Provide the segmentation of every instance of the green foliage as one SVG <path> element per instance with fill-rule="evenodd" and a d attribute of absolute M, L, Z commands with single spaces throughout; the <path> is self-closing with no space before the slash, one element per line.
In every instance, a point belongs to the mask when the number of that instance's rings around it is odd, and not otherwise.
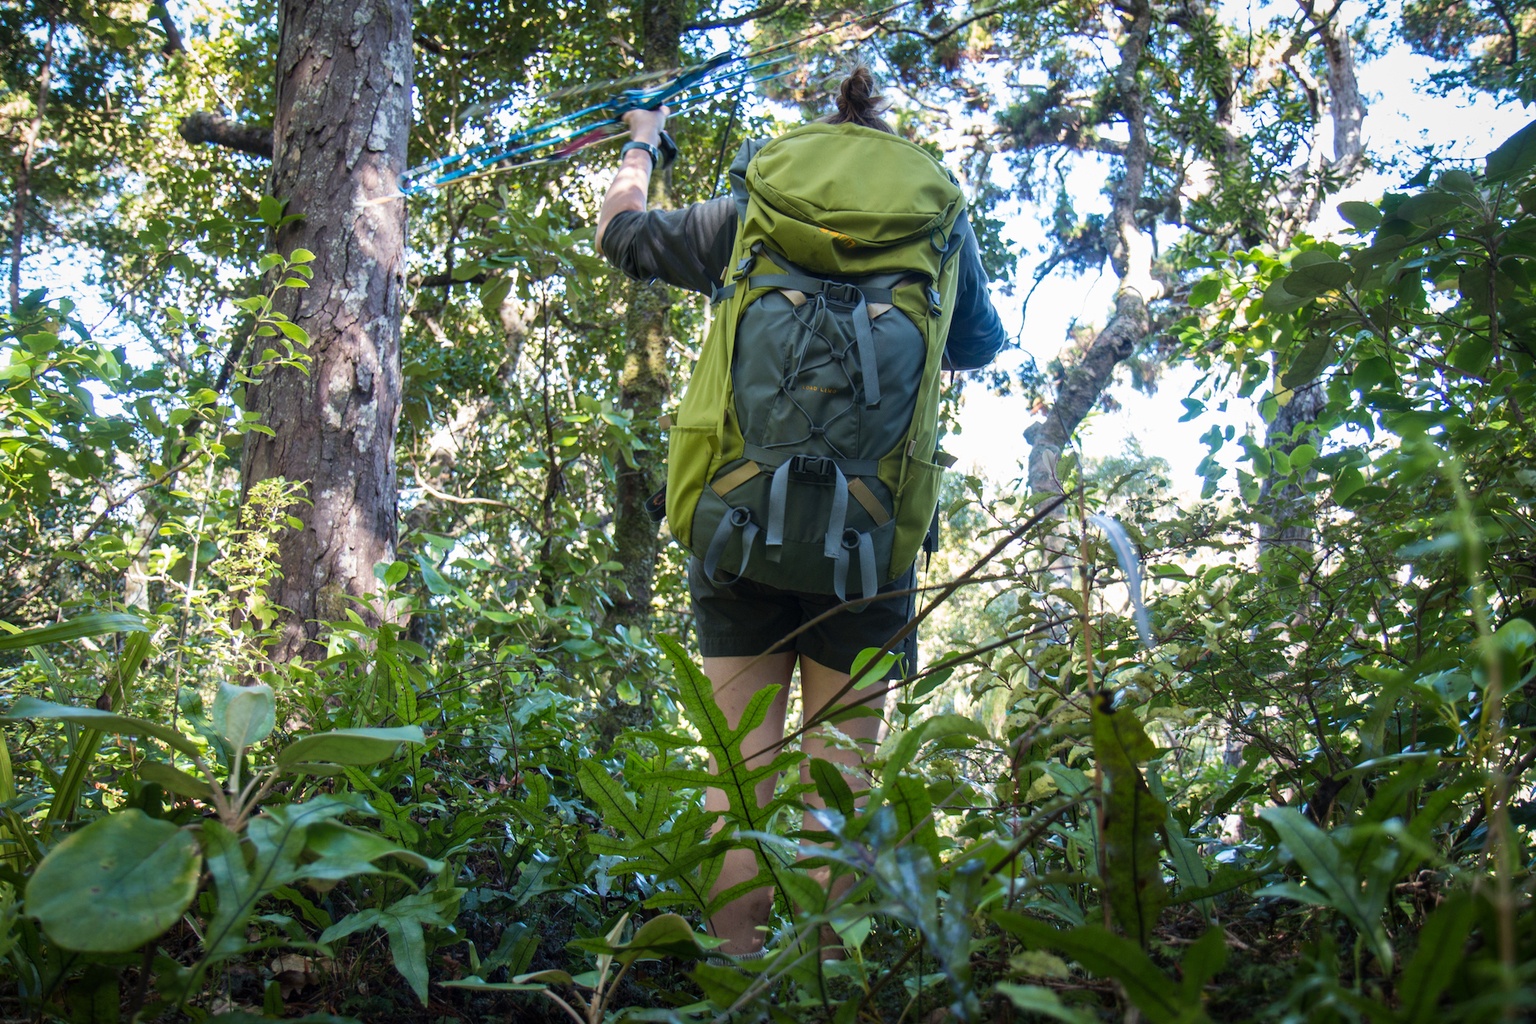
<path fill-rule="evenodd" d="M 183 49 L 161 56 L 167 11 L 17 9 L 0 17 L 9 126 L 38 114 L 40 49 L 56 19 L 55 77 L 21 263 L 30 282 L 51 239 L 77 244 L 112 315 L 93 328 L 73 301 L 25 290 L 0 323 L 0 639 L 7 731 L 0 745 L 0 983 L 35 1018 L 268 1020 L 313 1005 L 370 1019 L 527 1017 L 530 1005 L 586 1021 L 764 1016 L 777 1020 L 1048 1019 L 1052 1020 L 1501 1021 L 1536 1010 L 1536 939 L 1530 914 L 1533 622 L 1533 131 L 1466 167 L 1339 210 L 1356 236 L 1261 245 L 1288 190 L 1328 188 L 1283 174 L 1313 141 L 1310 47 L 1279 73 L 1262 62 L 1292 43 L 1288 25 L 1236 32 L 1202 9 L 1158 10 L 1137 73 L 1148 106 L 1151 167 L 1137 222 L 1195 225 L 1174 256 L 1216 267 L 1191 287 L 1178 352 L 1272 418 L 1301 392 L 1322 397 L 1312 433 L 1275 442 L 1213 430 L 1205 500 L 1170 502 L 1157 460 L 1136 451 L 1065 474 L 1082 498 L 1059 530 L 1034 499 L 968 481 L 945 492 L 948 543 L 929 579 L 965 578 L 923 622 L 939 658 L 899 688 L 866 784 L 790 745 L 751 769 L 740 745 L 774 697 L 766 691 L 732 724 L 682 646 L 620 619 L 630 556 L 609 526 L 617 488 L 660 469 L 657 425 L 623 406 L 628 290 L 587 251 L 602 161 L 486 177 L 413 203 L 399 455 L 404 523 L 398 561 L 379 566 L 381 626 L 355 609 L 322 626 L 323 659 L 275 666 L 265 657 L 277 613 L 265 592 L 293 503 L 323 479 L 237 491 L 241 436 L 288 427 L 253 421 L 242 391 L 277 365 L 310 367 L 309 340 L 273 300 L 314 282 L 309 253 L 263 253 L 265 233 L 291 215 L 267 196 L 256 157 L 181 146 L 173 126 L 190 109 L 260 116 L 269 107 L 275 18 L 264 4 L 184 24 Z M 902 124 L 996 102 L 1003 135 L 981 130 L 966 160 L 984 239 L 1002 227 L 987 207 L 1012 188 L 987 163 L 1008 146 L 1025 194 L 1049 195 L 1054 266 L 1088 270 L 1107 256 L 1106 217 L 1064 187 L 1062 149 L 1117 167 L 1125 102 L 1100 73 L 1117 21 L 1090 4 L 970 12 L 904 9 L 885 15 L 900 42 L 873 57 L 934 103 Z M 529 118 L 584 102 L 639 64 L 612 36 L 648 12 L 554 4 L 418 4 L 418 120 L 412 157 L 445 152 L 483 120 Z M 734 963 L 698 934 L 723 855 L 742 847 L 779 894 L 768 958 Z M 1410 33 L 1520 96 L 1526 64 L 1499 62 L 1508 35 L 1476 9 L 1409 4 Z M 710 193 L 712 157 L 767 121 L 679 118 L 678 199 Z M 843 35 L 807 47 L 801 74 L 771 87 L 784 102 L 815 104 Z M 1113 512 L 1139 545 L 1146 581 L 1137 595 L 1086 520 Z M 754 47 L 795 37 L 842 13 L 800 3 L 751 28 Z M 653 632 L 687 630 L 676 566 L 661 567 Z M 1032 84 L 976 90 L 966 68 L 993 58 Z M 1306 541 L 1250 548 L 1262 527 L 1300 524 Z M 679 301 L 667 313 L 675 341 L 697 328 L 702 311 Z M 814 789 L 824 833 L 787 826 Z M 1236 500 L 1221 492 L 1221 458 L 1240 448 Z M 1140 644 L 1131 596 L 1150 608 L 1157 647 Z M 723 786 L 727 811 L 705 813 L 699 791 Z M 818 963 L 824 927 L 848 956 Z M 1192 415 L 1227 398 L 1213 390 L 1186 399 Z M 671 371 L 687 372 L 687 345 L 667 345 Z M 986 253 L 995 270 L 1016 262 L 1000 243 Z"/>
<path fill-rule="evenodd" d="M 200 859 L 194 836 L 169 822 L 152 818 L 132 808 L 98 819 L 57 845 L 36 869 L 28 883 L 26 909 L 61 947 L 87 953 L 130 952 L 168 930 L 189 906 L 197 893 Z"/>

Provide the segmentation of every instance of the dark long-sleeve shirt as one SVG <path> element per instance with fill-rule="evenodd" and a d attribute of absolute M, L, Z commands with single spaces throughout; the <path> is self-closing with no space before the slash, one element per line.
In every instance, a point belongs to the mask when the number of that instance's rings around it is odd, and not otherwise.
<path fill-rule="evenodd" d="M 603 234 L 603 252 L 612 264 L 638 280 L 655 280 L 708 295 L 722 283 L 738 224 L 736 205 L 729 195 L 674 211 L 624 211 L 612 217 Z M 956 305 L 945 347 L 945 368 L 959 370 L 978 368 L 993 360 L 1007 338 L 987 289 L 987 280 L 971 225 L 963 221 L 964 244 L 956 258 L 959 272 Z"/>

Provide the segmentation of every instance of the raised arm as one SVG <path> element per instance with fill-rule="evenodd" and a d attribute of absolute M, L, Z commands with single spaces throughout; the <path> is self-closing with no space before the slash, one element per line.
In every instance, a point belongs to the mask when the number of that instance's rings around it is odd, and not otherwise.
<path fill-rule="evenodd" d="M 644 212 L 646 208 L 650 176 L 654 168 L 652 154 L 636 147 L 623 154 L 619 168 L 605 196 L 597 222 L 595 240 L 598 250 L 602 252 L 602 240 L 608 224 L 615 215 L 624 211 Z M 656 110 L 635 109 L 622 116 L 630 131 L 631 141 L 644 143 L 658 148 L 668 109 L 664 106 Z"/>

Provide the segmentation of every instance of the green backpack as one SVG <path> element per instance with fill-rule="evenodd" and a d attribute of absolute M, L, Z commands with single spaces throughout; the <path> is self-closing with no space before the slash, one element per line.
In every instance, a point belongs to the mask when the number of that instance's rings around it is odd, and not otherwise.
<path fill-rule="evenodd" d="M 854 125 L 814 123 L 771 140 L 745 145 L 730 169 L 739 221 L 728 279 L 713 295 L 713 320 L 670 433 L 665 512 L 673 534 L 699 558 L 710 578 L 723 586 L 743 577 L 788 590 L 866 598 L 911 567 L 931 528 L 943 468 L 953 461 L 935 449 L 940 369 L 957 286 L 950 259 L 960 247 L 964 196 L 951 175 L 926 150 L 895 135 Z"/>

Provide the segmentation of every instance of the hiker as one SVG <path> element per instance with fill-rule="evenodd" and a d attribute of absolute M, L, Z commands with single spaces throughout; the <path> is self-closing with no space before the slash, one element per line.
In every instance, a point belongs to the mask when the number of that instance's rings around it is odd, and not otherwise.
<path fill-rule="evenodd" d="M 721 441 L 681 421 L 672 427 L 667 504 L 672 530 L 690 549 L 689 586 L 704 667 L 721 710 L 734 728 L 753 695 L 772 684 L 781 687 L 765 720 L 742 744 L 750 767 L 770 761 L 784 740 L 788 687 L 798 665 L 804 722 L 823 721 L 833 702 L 869 703 L 876 713 L 844 720 L 836 726 L 862 750 L 835 749 L 818 728 L 803 734 L 803 753 L 854 769 L 878 739 L 882 698 L 845 693 L 859 652 L 885 646 L 913 617 L 916 549 L 931 534 L 940 468 L 930 464 L 907 523 L 895 523 L 898 487 L 874 471 L 902 463 L 903 450 L 934 461 L 939 349 L 944 369 L 974 369 L 991 361 L 1005 341 L 958 187 L 933 157 L 897 136 L 880 115 L 884 105 L 868 67 L 858 64 L 839 87 L 836 113 L 778 138 L 746 142 L 731 169 L 734 193 L 674 211 L 646 210 L 649 175 L 677 151 L 663 131 L 668 110 L 632 110 L 623 116 L 632 136 L 599 213 L 595 243 L 609 261 L 635 279 L 655 280 L 712 296 L 717 321 L 743 310 L 724 357 L 702 351 L 680 417 L 693 405 L 714 423 L 729 380 L 736 406 L 724 420 L 743 456 L 679 494 L 678 479 L 720 452 Z M 839 152 L 859 159 L 796 209 L 824 206 L 834 194 L 875 199 L 888 211 L 907 203 L 934 203 L 932 249 L 928 230 L 906 245 L 929 269 L 923 274 L 813 276 L 795 261 L 813 259 L 771 233 L 742 253 L 736 245 L 762 233 L 747 196 L 772 153 L 786 154 L 791 136 L 817 157 L 777 157 L 774 174 L 817 180 Z M 821 421 L 790 430 L 853 445 L 851 432 L 884 433 L 895 439 L 861 460 L 837 458 L 777 451 L 761 435 L 779 428 L 752 423 L 786 415 Z M 765 886 L 727 903 L 708 922 L 726 954 L 753 955 L 761 949 L 774 894 Z M 810 240 L 834 247 L 815 262 L 858 261 L 866 250 L 811 214 Z M 753 849 L 737 848 L 728 853 L 711 895 L 750 880 L 758 873 Z M 843 331 L 820 356 L 781 355 L 785 334 Z M 893 648 L 901 655 L 884 675 L 893 679 L 916 668 L 916 631 Z M 866 601 L 785 639 L 854 592 Z M 817 518 L 809 538 L 793 538 L 797 519 Z M 709 789 L 706 809 L 726 810 L 724 791 Z M 772 778 L 758 785 L 758 806 L 767 805 L 775 786 Z M 841 216 L 870 221 L 869 213 L 844 209 Z M 844 405 L 823 413 L 815 403 L 836 400 Z M 805 831 L 822 831 L 807 812 Z"/>

